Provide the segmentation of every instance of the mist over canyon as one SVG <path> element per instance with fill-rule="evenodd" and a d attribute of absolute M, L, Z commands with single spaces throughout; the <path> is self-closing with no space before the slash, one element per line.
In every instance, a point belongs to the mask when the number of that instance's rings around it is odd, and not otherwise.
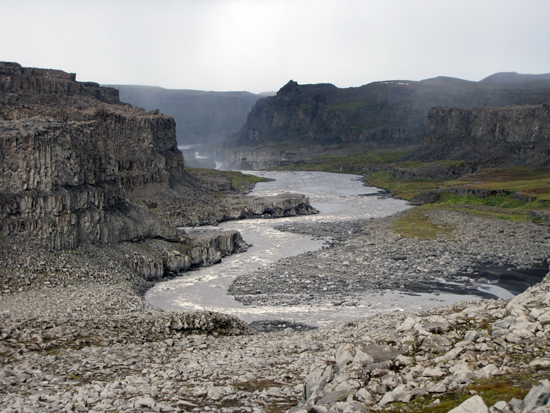
<path fill-rule="evenodd" d="M 120 91 L 120 101 L 151 111 L 158 109 L 161 113 L 171 116 L 175 119 L 178 145 L 203 144 L 206 149 L 210 145 L 220 142 L 239 130 L 246 121 L 246 117 L 252 107 L 262 95 L 253 94 L 248 92 L 224 92 L 189 90 L 176 90 L 150 86 L 124 85 L 107 85 Z"/>

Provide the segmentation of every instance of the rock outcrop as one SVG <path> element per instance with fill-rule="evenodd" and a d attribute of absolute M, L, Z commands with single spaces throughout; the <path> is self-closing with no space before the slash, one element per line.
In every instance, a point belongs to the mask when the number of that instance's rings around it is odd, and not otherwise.
<path fill-rule="evenodd" d="M 545 104 L 520 106 L 498 107 L 453 108 L 445 107 L 432 108 L 429 112 L 426 133 L 422 137 L 420 143 L 426 147 L 422 155 L 422 159 L 445 159 L 468 160 L 486 165 L 516 162 L 515 163 L 545 164 L 549 163 L 550 145 L 550 106 Z"/>
<path fill-rule="evenodd" d="M 274 96 L 259 100 L 252 109 L 246 123 L 240 131 L 229 138 L 223 145 L 225 160 L 236 167 L 252 167 L 285 163 L 297 147 L 337 144 L 351 147 L 400 149 L 407 145 L 417 145 L 429 124 L 428 113 L 432 107 L 501 107 L 515 105 L 541 105 L 550 103 L 550 81 L 542 79 L 535 82 L 511 82 L 507 83 L 471 82 L 449 78 L 439 77 L 418 82 L 408 81 L 376 82 L 355 88 L 341 89 L 329 84 L 301 85 L 291 80 Z M 284 145 L 271 149 L 269 145 Z"/>
<path fill-rule="evenodd" d="M 1 63 L 0 68 L 0 152 L 1 156 L 0 177 L 0 203 L 1 233 L 5 236 L 23 234 L 42 239 L 49 249 L 74 248 L 82 242 L 110 243 L 147 237 L 174 235 L 172 231 L 149 212 L 127 200 L 125 193 L 150 184 L 167 187 L 169 182 L 183 176 L 183 158 L 176 145 L 174 123 L 172 118 L 123 105 L 118 102 L 116 89 L 100 88 L 98 84 L 75 82 L 75 75 L 60 71 L 24 68 L 14 63 Z"/>
<path fill-rule="evenodd" d="M 380 411 L 395 403 L 418 403 L 431 396 L 435 402 L 423 407 L 434 407 L 440 402 L 435 399 L 474 385 L 475 380 L 492 380 L 497 383 L 497 378 L 525 374 L 535 374 L 538 370 L 543 376 L 550 365 L 545 349 L 550 337 L 549 320 L 550 274 L 544 280 L 508 302 L 499 300 L 464 303 L 407 317 L 397 324 L 394 331 L 357 335 L 355 341 L 342 343 L 333 353 L 332 357 L 312 365 L 304 383 L 302 407 L 290 410 L 295 413 L 318 412 L 353 412 Z M 523 401 L 508 397 L 491 408 L 492 412 L 502 411 L 525 412 L 546 411 L 550 391 L 547 380 L 533 388 Z M 482 398 L 477 395 L 452 412 L 489 411 Z M 358 330 L 365 328 L 366 324 L 357 323 Z M 485 386 L 487 393 L 492 390 L 490 386 Z"/>

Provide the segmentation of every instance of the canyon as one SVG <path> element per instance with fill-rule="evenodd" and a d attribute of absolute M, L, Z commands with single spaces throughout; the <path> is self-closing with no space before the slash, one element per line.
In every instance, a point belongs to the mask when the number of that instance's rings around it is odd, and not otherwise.
<path fill-rule="evenodd" d="M 165 89 L 159 87 L 131 85 L 106 85 L 119 91 L 121 101 L 152 111 L 157 109 L 162 113 L 173 117 L 176 122 L 176 133 L 178 145 L 202 144 L 204 151 L 208 151 L 210 147 L 238 131 L 245 122 L 248 113 L 257 100 L 263 96 L 247 92 L 225 92 Z"/>
<path fill-rule="evenodd" d="M 345 323 L 318 328 L 297 323 L 276 323 L 275 332 L 264 333 L 234 316 L 206 311 L 161 311 L 144 301 L 144 295 L 156 282 L 181 275 L 198 267 L 214 265 L 227 256 L 250 248 L 237 231 L 186 231 L 183 226 L 213 225 L 231 219 L 284 217 L 317 213 L 305 195 L 284 193 L 269 198 L 246 195 L 227 174 L 190 174 L 177 144 L 174 118 L 121 103 L 116 90 L 90 82 L 76 82 L 76 75 L 57 70 L 25 68 L 16 63 L 1 62 L 0 73 L 0 404 L 3 411 L 177 411 L 334 413 L 380 411 L 413 411 L 473 404 L 483 411 L 525 413 L 548 410 L 550 363 L 546 350 L 550 341 L 549 275 L 512 299 L 475 300 L 408 314 L 396 308 Z M 236 166 L 266 167 L 308 160 L 335 150 L 352 155 L 359 148 L 382 150 L 406 149 L 403 160 L 469 159 L 485 147 L 471 162 L 486 166 L 499 162 L 547 166 L 549 80 L 537 77 L 518 82 L 467 82 L 443 77 L 419 82 L 393 81 L 340 90 L 331 85 L 300 85 L 291 81 L 274 96 L 258 100 L 242 130 L 219 147 Z M 335 223 L 288 224 L 280 229 L 331 241 L 323 250 L 290 258 L 237 279 L 230 291 L 246 305 L 287 304 L 291 299 L 345 307 L 351 295 L 368 288 L 383 296 L 388 290 L 398 298 L 453 281 L 469 292 L 481 282 L 480 266 L 491 264 L 525 270 L 548 265 L 549 226 L 532 222 L 494 221 L 459 210 L 411 209 L 392 216 Z M 455 166 L 458 175 L 478 166 Z M 401 168 L 403 176 L 414 173 L 413 168 Z"/>
<path fill-rule="evenodd" d="M 241 250 L 247 246 L 238 233 L 218 233 L 211 239 L 187 236 L 176 228 L 183 225 L 214 224 L 225 220 L 256 216 L 283 216 L 287 214 L 314 213 L 306 198 L 297 194 L 258 201 L 242 194 L 229 183 L 222 192 L 231 196 L 219 196 L 219 182 L 214 184 L 194 178 L 185 171 L 183 156 L 177 147 L 174 118 L 124 104 L 118 100 L 118 91 L 90 82 L 76 82 L 76 75 L 57 70 L 25 68 L 15 63 L 0 63 L 0 157 L 0 233 L 6 243 L 31 243 L 47 250 L 73 250 L 84 245 L 112 245 L 115 250 L 125 242 L 147 259 L 123 259 L 146 279 L 150 280 L 198 265 L 210 265 L 220 260 L 222 256 Z M 26 280 L 16 272 L 7 276 L 14 284 L 7 288 L 26 288 Z"/>

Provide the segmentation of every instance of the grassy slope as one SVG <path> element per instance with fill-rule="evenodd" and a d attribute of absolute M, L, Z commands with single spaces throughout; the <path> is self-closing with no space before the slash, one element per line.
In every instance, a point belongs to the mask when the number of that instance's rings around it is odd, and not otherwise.
<path fill-rule="evenodd" d="M 203 179 L 217 180 L 221 179 L 226 180 L 231 180 L 233 187 L 239 191 L 243 191 L 256 183 L 269 181 L 269 179 L 249 174 L 244 174 L 238 171 L 227 171 L 208 169 L 202 169 L 185 167 L 185 170 L 190 174 L 195 177 Z"/>
<path fill-rule="evenodd" d="M 366 167 L 382 164 L 389 164 L 394 162 L 407 152 L 397 152 L 375 152 L 361 153 L 351 156 L 329 155 L 318 156 L 314 158 L 306 164 L 300 163 L 291 163 L 275 169 L 279 170 L 309 170 L 331 172 L 354 173 Z"/>
<path fill-rule="evenodd" d="M 481 197 L 474 195 L 459 196 L 449 192 L 443 192 L 436 203 L 439 208 L 453 209 L 488 218 L 494 218 L 521 221 L 540 221 L 540 217 L 534 216 L 529 212 L 536 210 L 550 210 L 550 172 L 546 169 L 539 169 L 524 167 L 511 167 L 507 168 L 493 168 L 481 170 L 473 174 L 454 180 L 400 180 L 394 177 L 391 171 L 377 172 L 369 175 L 367 179 L 369 184 L 392 191 L 398 198 L 409 199 L 421 192 L 430 190 L 463 189 L 499 191 L 507 192 L 485 197 Z"/>
<path fill-rule="evenodd" d="M 364 173 L 368 184 L 390 191 L 397 197 L 410 200 L 414 195 L 431 190 L 462 189 L 501 191 L 508 191 L 497 196 L 481 197 L 473 195 L 459 196 L 449 193 L 443 193 L 437 203 L 440 208 L 453 209 L 488 218 L 508 219 L 521 221 L 530 220 L 538 221 L 540 218 L 530 215 L 530 211 L 543 209 L 550 210 L 550 171 L 545 168 L 513 167 L 484 169 L 458 179 L 409 179 L 397 178 L 394 174 L 392 168 L 400 168 L 411 169 L 431 166 L 420 162 L 397 162 L 406 152 L 369 152 L 346 156 L 318 156 L 306 164 L 302 163 L 283 165 L 278 170 L 314 170 L 347 173 Z M 452 161 L 440 161 L 431 165 L 445 166 L 451 168 L 460 168 L 460 162 Z"/>

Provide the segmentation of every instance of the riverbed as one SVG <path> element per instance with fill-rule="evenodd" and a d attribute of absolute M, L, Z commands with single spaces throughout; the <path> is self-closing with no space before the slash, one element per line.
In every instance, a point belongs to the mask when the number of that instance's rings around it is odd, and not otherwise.
<path fill-rule="evenodd" d="M 395 312 L 419 310 L 453 303 L 466 299 L 463 295 L 454 294 L 424 293 L 411 295 L 396 291 L 358 291 L 351 296 L 348 304 L 336 306 L 332 303 L 309 303 L 305 300 L 299 303 L 271 306 L 245 306 L 226 293 L 235 278 L 264 267 L 268 267 L 281 259 L 324 248 L 331 239 L 315 240 L 299 234 L 278 231 L 273 227 L 286 222 L 298 223 L 303 222 L 339 221 L 383 217 L 410 208 L 405 201 L 383 196 L 377 188 L 364 186 L 360 176 L 319 172 L 255 172 L 254 174 L 274 179 L 274 181 L 257 184 L 251 195 L 257 198 L 276 195 L 285 192 L 298 192 L 309 196 L 311 205 L 319 210 L 320 214 L 272 220 L 259 219 L 225 222 L 215 229 L 239 230 L 246 241 L 253 245 L 247 252 L 224 258 L 221 264 L 188 272 L 172 280 L 159 283 L 146 293 L 146 300 L 156 307 L 166 310 L 211 310 L 235 315 L 249 322 L 261 320 L 282 320 L 319 326 L 351 320 L 377 312 Z M 492 292 L 501 297 L 512 296 L 506 291 L 495 286 Z M 188 232 L 212 230 L 214 227 L 187 228 Z"/>

